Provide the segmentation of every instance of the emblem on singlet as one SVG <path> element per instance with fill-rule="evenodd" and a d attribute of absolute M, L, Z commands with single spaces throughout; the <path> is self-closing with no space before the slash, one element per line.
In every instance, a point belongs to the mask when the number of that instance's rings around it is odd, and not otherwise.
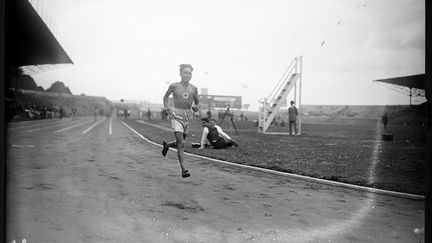
<path fill-rule="evenodd" d="M 184 99 L 188 99 L 189 97 L 189 93 L 183 93 L 183 97 Z"/>

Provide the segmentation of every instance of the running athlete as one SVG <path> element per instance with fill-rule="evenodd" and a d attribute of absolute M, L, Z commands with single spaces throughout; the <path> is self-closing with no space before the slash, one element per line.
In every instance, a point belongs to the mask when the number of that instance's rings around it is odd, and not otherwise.
<path fill-rule="evenodd" d="M 185 168 L 183 164 L 184 160 L 184 145 L 189 129 L 189 124 L 193 116 L 193 112 L 197 112 L 199 109 L 198 104 L 199 106 L 198 92 L 196 86 L 189 83 L 192 76 L 193 67 L 189 64 L 180 64 L 180 73 L 181 81 L 173 83 L 170 85 L 163 98 L 164 108 L 168 111 L 171 122 L 171 124 L 174 134 L 176 140 L 168 142 L 165 139 L 162 144 L 163 146 L 162 155 L 165 157 L 170 147 L 176 147 L 183 178 L 189 177 L 190 173 Z M 171 94 L 173 95 L 173 99 L 174 107 L 168 107 L 168 99 Z M 194 102 L 196 106 L 192 106 Z"/>

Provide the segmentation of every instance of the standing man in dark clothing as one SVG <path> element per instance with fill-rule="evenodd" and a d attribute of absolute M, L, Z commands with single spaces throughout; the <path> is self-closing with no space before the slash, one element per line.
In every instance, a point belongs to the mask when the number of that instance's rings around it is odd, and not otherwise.
<path fill-rule="evenodd" d="M 47 106 L 44 106 L 44 115 L 45 119 L 48 119 L 48 110 Z"/>
<path fill-rule="evenodd" d="M 97 107 L 94 107 L 94 121 L 98 120 L 97 119 L 98 109 Z"/>
<path fill-rule="evenodd" d="M 168 120 L 168 111 L 166 109 L 162 108 L 161 111 L 161 121 L 167 122 Z"/>
<path fill-rule="evenodd" d="M 294 129 L 294 135 L 297 135 L 297 129 L 296 124 L 297 120 L 298 112 L 297 108 L 295 106 L 295 102 L 293 101 L 290 102 L 291 106 L 288 108 L 289 126 L 289 134 L 292 135 L 293 127 Z"/>
<path fill-rule="evenodd" d="M 382 123 L 384 127 L 385 131 L 387 128 L 388 118 L 386 113 L 385 112 L 382 118 Z"/>
<path fill-rule="evenodd" d="M 126 108 L 124 108 L 123 112 L 124 116 L 123 114 L 124 118 L 124 120 L 127 120 L 128 114 L 128 109 Z"/>
<path fill-rule="evenodd" d="M 148 120 L 151 121 L 151 112 L 150 108 L 148 108 L 147 115 Z"/>
<path fill-rule="evenodd" d="M 60 114 L 59 118 L 62 119 L 63 117 L 63 109 L 61 105 L 60 107 L 59 116 Z"/>

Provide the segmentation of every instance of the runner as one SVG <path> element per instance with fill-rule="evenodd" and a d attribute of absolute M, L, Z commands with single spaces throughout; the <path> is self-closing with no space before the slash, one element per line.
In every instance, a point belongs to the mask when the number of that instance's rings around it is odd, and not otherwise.
<path fill-rule="evenodd" d="M 195 113 L 199 110 L 198 104 L 199 106 L 198 92 L 196 86 L 189 83 L 192 76 L 193 67 L 189 64 L 180 64 L 180 73 L 181 81 L 173 83 L 170 85 L 163 98 L 164 108 L 168 110 L 172 128 L 176 139 L 168 143 L 165 139 L 163 142 L 163 146 L 162 155 L 165 157 L 170 147 L 176 147 L 183 178 L 189 177 L 190 173 L 185 168 L 183 164 L 184 160 L 184 143 L 188 133 L 190 120 L 193 118 L 192 108 Z M 173 94 L 174 107 L 168 107 L 168 99 L 171 94 Z M 194 102 L 196 106 L 192 106 Z"/>
<path fill-rule="evenodd" d="M 98 109 L 97 107 L 94 107 L 94 121 L 98 120 L 97 119 Z"/>

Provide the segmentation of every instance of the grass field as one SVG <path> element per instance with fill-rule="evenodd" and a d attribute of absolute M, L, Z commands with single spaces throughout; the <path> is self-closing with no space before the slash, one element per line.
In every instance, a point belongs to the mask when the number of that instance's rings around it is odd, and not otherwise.
<path fill-rule="evenodd" d="M 381 136 L 383 129 L 379 124 L 375 125 L 323 123 L 302 123 L 302 136 L 268 135 L 258 133 L 253 122 L 235 122 L 238 132 L 237 136 L 229 121 L 225 121 L 222 126 L 227 133 L 239 142 L 240 147 L 219 150 L 211 149 L 199 150 L 191 147 L 191 142 L 200 142 L 202 128 L 198 121 L 193 121 L 189 135 L 187 139 L 185 151 L 227 161 L 297 174 L 377 188 L 409 193 L 424 195 L 425 184 L 424 165 L 425 159 L 426 127 L 416 126 L 389 126 L 387 131 L 394 135 L 394 141 L 382 141 Z M 170 140 L 174 139 L 169 123 L 157 121 L 150 121 L 151 125 L 143 123 L 136 119 L 131 119 L 126 122 L 153 142 L 160 143 L 165 139 Z M 279 127 L 272 130 L 287 132 L 288 127 Z"/>

